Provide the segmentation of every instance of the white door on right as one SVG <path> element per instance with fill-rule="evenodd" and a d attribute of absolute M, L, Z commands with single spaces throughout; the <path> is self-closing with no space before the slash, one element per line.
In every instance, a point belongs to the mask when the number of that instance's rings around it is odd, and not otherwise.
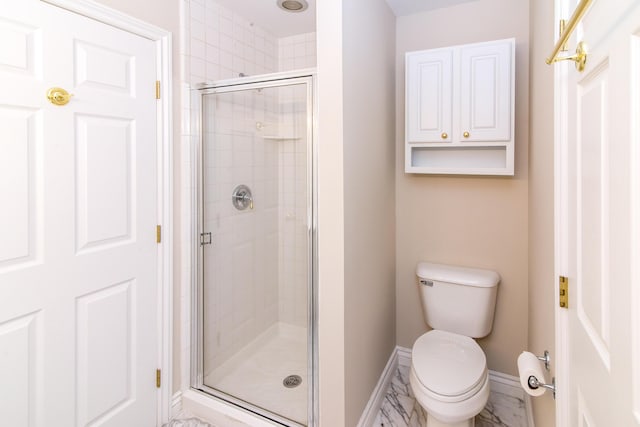
<path fill-rule="evenodd" d="M 555 105 L 559 107 L 556 149 L 557 195 L 557 271 L 569 280 L 569 309 L 558 309 L 559 332 L 558 397 L 557 426 L 635 427 L 640 425 L 640 286 L 639 232 L 640 220 L 640 0 L 595 0 L 568 45 L 570 55 L 580 40 L 587 44 L 589 53 L 585 71 L 579 73 L 572 64 L 557 65 L 558 82 Z M 574 0 L 557 0 L 558 4 L 570 13 L 578 2 Z"/>

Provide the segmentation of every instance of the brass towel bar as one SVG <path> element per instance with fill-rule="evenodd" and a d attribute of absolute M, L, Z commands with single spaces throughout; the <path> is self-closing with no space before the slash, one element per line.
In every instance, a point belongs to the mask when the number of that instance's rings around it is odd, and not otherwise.
<path fill-rule="evenodd" d="M 594 0 L 581 0 L 570 19 L 566 24 L 558 39 L 550 56 L 546 59 L 546 63 L 549 64 L 564 60 L 572 60 L 576 62 L 576 67 L 579 71 L 583 71 L 586 63 L 587 55 L 586 46 L 584 42 L 580 42 L 577 47 L 575 55 L 564 57 L 558 57 L 559 52 L 561 51 L 593 1 Z"/>

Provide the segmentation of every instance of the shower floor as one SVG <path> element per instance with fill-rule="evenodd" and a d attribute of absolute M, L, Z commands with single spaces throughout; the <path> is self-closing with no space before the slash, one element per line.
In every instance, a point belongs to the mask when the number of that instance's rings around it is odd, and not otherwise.
<path fill-rule="evenodd" d="M 308 382 L 307 377 L 307 332 L 304 328 L 279 322 L 241 350 L 229 360 L 204 377 L 205 385 L 302 424 L 306 425 L 307 419 Z M 299 375 L 303 382 L 295 388 L 286 388 L 282 382 L 288 375 Z"/>

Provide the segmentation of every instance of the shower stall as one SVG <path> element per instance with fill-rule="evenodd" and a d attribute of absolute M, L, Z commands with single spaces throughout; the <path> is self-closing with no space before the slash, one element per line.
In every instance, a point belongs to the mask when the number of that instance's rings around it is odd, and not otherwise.
<path fill-rule="evenodd" d="M 219 399 L 286 426 L 312 426 L 316 407 L 316 324 L 315 320 L 316 278 L 315 156 L 314 151 L 314 77 L 312 73 L 282 73 L 253 78 L 245 77 L 202 86 L 192 93 L 200 121 L 200 154 L 198 176 L 198 272 L 192 309 L 193 319 L 192 387 Z"/>

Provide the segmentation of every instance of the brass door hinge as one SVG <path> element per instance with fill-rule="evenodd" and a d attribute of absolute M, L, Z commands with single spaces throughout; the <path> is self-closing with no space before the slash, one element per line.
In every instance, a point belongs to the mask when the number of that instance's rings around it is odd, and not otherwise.
<path fill-rule="evenodd" d="M 156 387 L 159 388 L 161 387 L 161 371 L 162 370 L 158 369 L 156 371 Z"/>
<path fill-rule="evenodd" d="M 156 239 L 157 243 L 161 243 L 161 234 L 162 236 L 161 229 L 161 225 L 157 225 L 156 230 Z"/>
<path fill-rule="evenodd" d="M 559 279 L 559 304 L 561 308 L 563 308 L 567 309 L 569 304 L 568 303 L 569 298 L 568 293 L 568 278 L 564 276 L 560 276 Z"/>
<path fill-rule="evenodd" d="M 156 81 L 155 83 L 155 87 L 156 99 L 160 99 L 161 98 L 160 89 L 160 81 Z"/>

